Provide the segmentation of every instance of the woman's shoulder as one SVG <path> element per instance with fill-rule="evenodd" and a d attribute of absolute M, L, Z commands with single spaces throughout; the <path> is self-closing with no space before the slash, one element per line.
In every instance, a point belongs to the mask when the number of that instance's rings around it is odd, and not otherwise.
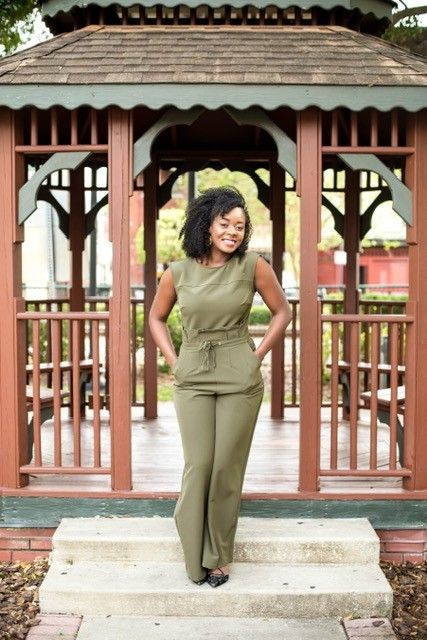
<path fill-rule="evenodd" d="M 183 275 L 191 262 L 190 258 L 187 257 L 182 259 L 176 260 L 170 262 L 169 266 L 175 285 L 178 285 L 180 279 Z"/>
<path fill-rule="evenodd" d="M 248 280 L 253 281 L 254 277 L 255 269 L 257 261 L 261 254 L 253 251 L 247 251 L 241 256 L 237 262 L 240 268 L 245 276 Z"/>

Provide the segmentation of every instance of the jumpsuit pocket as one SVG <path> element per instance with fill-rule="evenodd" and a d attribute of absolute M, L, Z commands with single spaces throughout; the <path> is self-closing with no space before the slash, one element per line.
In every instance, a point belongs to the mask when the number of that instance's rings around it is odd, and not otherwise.
<path fill-rule="evenodd" d="M 175 378 L 178 376 L 179 378 L 179 372 L 182 366 L 184 357 L 184 353 L 182 349 L 183 348 L 181 348 L 176 361 L 175 362 L 171 370 L 171 371 Z"/>
<path fill-rule="evenodd" d="M 249 377 L 252 377 L 253 373 L 259 370 L 261 365 L 261 361 L 254 352 L 255 346 L 252 340 L 237 345 L 229 349 L 230 359 L 230 365 L 233 370 L 237 371 L 241 374 L 247 370 Z"/>
<path fill-rule="evenodd" d="M 249 347 L 250 353 L 250 354 L 252 357 L 256 362 L 259 367 L 261 366 L 261 361 L 258 357 L 254 352 L 256 347 L 255 348 L 255 344 L 251 338 L 251 341 L 247 343 Z"/>

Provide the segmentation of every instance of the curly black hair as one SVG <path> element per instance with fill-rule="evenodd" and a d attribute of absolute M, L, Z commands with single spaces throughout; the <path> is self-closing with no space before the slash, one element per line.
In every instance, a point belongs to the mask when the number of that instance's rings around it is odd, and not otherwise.
<path fill-rule="evenodd" d="M 252 226 L 246 203 L 244 198 L 237 188 L 231 186 L 210 188 L 204 191 L 188 205 L 184 224 L 179 234 L 179 239 L 183 237 L 182 246 L 187 256 L 195 259 L 206 257 L 210 250 L 209 237 L 210 239 L 209 228 L 216 217 L 225 215 L 234 208 L 239 207 L 243 210 L 246 221 L 243 241 L 233 254 L 242 256 L 247 250 L 252 231 Z"/>

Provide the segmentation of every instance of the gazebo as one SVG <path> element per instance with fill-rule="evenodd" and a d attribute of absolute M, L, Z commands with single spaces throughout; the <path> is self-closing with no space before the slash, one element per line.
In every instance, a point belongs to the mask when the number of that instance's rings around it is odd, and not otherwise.
<path fill-rule="evenodd" d="M 132 360 L 133 330 L 129 254 L 129 199 L 137 189 L 144 193 L 145 311 L 149 310 L 156 288 L 156 219 L 179 175 L 206 167 L 225 167 L 247 173 L 255 180 L 260 200 L 270 209 L 272 224 L 272 265 L 280 279 L 285 247 L 284 208 L 288 192 L 296 191 L 300 204 L 300 297 L 295 319 L 299 336 L 299 361 L 293 374 L 298 381 L 299 433 L 299 490 L 279 497 L 301 499 L 349 498 L 349 491 L 319 492 L 320 477 L 364 479 L 402 478 L 401 488 L 387 492 L 358 486 L 352 498 L 419 500 L 427 499 L 427 433 L 424 420 L 427 413 L 427 279 L 427 61 L 378 38 L 389 23 L 393 3 L 386 0 L 320 0 L 315 3 L 254 0 L 251 6 L 237 0 L 231 6 L 218 2 L 182 4 L 100 0 L 45 0 L 39 4 L 55 38 L 0 60 L 0 216 L 2 232 L 0 239 L 0 485 L 4 496 L 32 495 L 30 474 L 111 475 L 111 496 L 132 496 L 131 449 Z M 376 206 L 387 199 L 406 222 L 410 276 L 408 300 L 401 313 L 362 312 L 358 301 L 358 252 Z M 68 237 L 72 260 L 68 306 L 29 307 L 22 295 L 21 254 L 24 224 L 42 199 L 55 208 L 63 233 Z M 108 211 L 113 258 L 111 297 L 103 304 L 88 306 L 82 282 L 82 247 L 106 198 L 96 199 L 97 179 L 88 184 L 85 174 L 108 166 Z M 343 313 L 327 313 L 317 296 L 317 248 L 322 204 L 331 210 L 347 254 Z M 157 356 L 144 313 L 144 410 L 147 420 L 157 417 Z M 362 469 L 357 462 L 361 375 L 366 375 L 371 413 L 369 461 Z M 376 454 L 377 417 L 384 408 L 379 390 L 381 376 L 387 376 L 390 439 L 388 467 L 379 467 Z M 81 428 L 82 396 L 89 378 L 93 391 L 93 464 L 83 465 Z M 271 416 L 280 422 L 284 414 L 284 353 L 280 346 L 272 354 Z M 111 466 L 100 464 L 101 361 L 105 357 L 111 446 Z M 348 395 L 344 413 L 349 422 L 350 462 L 347 469 L 339 466 L 339 387 L 345 377 Z M 330 370 L 329 458 L 320 461 L 322 370 Z M 66 399 L 72 414 L 73 461 L 65 467 L 61 460 L 61 407 Z M 54 419 L 54 462 L 48 466 L 42 459 L 42 424 L 46 410 Z M 342 189 L 346 208 L 340 212 L 328 198 L 328 191 Z M 361 191 L 379 191 L 369 210 L 361 211 Z M 53 195 L 59 187 L 69 194 L 68 211 Z M 380 360 L 380 338 L 388 337 L 388 360 Z M 333 190 L 322 178 L 329 168 L 335 176 Z M 329 362 L 322 360 L 322 342 L 329 340 Z M 269 170 L 269 185 L 256 172 L 262 168 Z M 87 205 L 87 193 L 95 194 L 95 204 Z M 27 452 L 34 436 L 34 458 Z M 69 374 L 70 385 L 63 387 L 63 375 Z M 338 176 L 346 176 L 340 188 Z"/>

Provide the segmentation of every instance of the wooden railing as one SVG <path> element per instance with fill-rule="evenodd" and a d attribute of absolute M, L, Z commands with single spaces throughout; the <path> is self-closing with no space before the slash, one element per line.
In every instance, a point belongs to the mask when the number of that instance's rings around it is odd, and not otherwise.
<path fill-rule="evenodd" d="M 292 320 L 285 346 L 285 407 L 299 407 L 299 299 L 289 299 L 292 310 Z M 144 298 L 131 298 L 131 338 L 132 406 L 144 406 L 144 390 L 141 359 L 139 355 L 143 346 L 143 325 L 142 321 L 144 305 Z M 360 314 L 404 313 L 405 307 L 405 302 L 368 300 L 360 302 Z M 41 299 L 26 302 L 26 311 L 61 312 L 69 311 L 69 299 Z M 86 297 L 85 311 L 109 312 L 109 297 Z M 321 300 L 321 306 L 322 314 L 335 314 L 343 312 L 343 300 Z M 69 359 L 68 327 L 64 326 L 61 330 L 61 359 Z M 42 348 L 45 352 L 46 360 L 50 362 L 52 350 L 50 334 L 44 337 Z M 364 324 L 363 326 L 362 337 L 366 359 L 369 349 L 369 335 Z M 31 352 L 31 325 L 27 326 L 27 362 L 30 362 Z M 330 406 L 330 398 L 327 391 L 327 387 L 323 386 L 322 393 L 322 406 Z M 106 361 L 108 361 L 108 324 L 105 328 L 106 334 Z M 322 360 L 327 361 L 328 348 L 324 347 L 322 354 Z M 108 399 L 108 387 L 104 396 Z"/>
<path fill-rule="evenodd" d="M 132 406 L 144 406 L 144 395 L 142 369 L 138 355 L 143 344 L 143 319 L 144 298 L 131 298 L 131 339 L 132 401 Z M 32 301 L 26 301 L 26 311 L 41 311 L 46 312 L 69 311 L 69 299 L 41 299 Z M 85 310 L 89 312 L 109 312 L 109 297 L 86 297 Z M 69 359 L 68 327 L 64 325 L 61 329 L 61 359 Z M 43 351 L 47 361 L 51 359 L 52 348 L 50 333 L 44 337 Z M 27 324 L 27 362 L 30 362 L 31 354 L 31 324 Z M 106 362 L 108 362 L 108 323 L 105 327 L 105 336 Z M 105 403 L 108 399 L 108 380 L 106 380 L 107 387 L 105 395 Z M 89 357 L 92 350 L 89 346 Z"/>
<path fill-rule="evenodd" d="M 28 311 L 17 314 L 18 321 L 27 323 L 27 336 L 31 336 L 26 365 L 28 421 L 29 425 L 28 463 L 20 467 L 21 473 L 56 474 L 110 474 L 110 467 L 102 464 L 101 429 L 101 398 L 105 393 L 105 382 L 108 378 L 107 338 L 109 313 L 103 312 Z M 87 408 L 89 385 L 92 392 L 92 415 L 93 435 L 92 442 L 88 442 L 86 436 L 82 452 L 82 440 L 81 419 Z M 53 459 L 47 461 L 44 456 L 42 423 L 48 417 L 53 417 L 53 446 L 45 446 L 50 458 L 53 450 Z M 63 421 L 64 413 L 67 409 L 72 417 L 71 437 L 69 431 L 69 420 Z M 65 452 L 63 445 L 65 439 L 67 443 Z M 31 455 L 34 440 L 34 456 Z"/>
<path fill-rule="evenodd" d="M 401 449 L 405 446 L 405 452 L 413 436 L 414 425 L 406 419 L 404 423 L 404 436 L 400 413 L 411 417 L 414 395 L 410 389 L 406 389 L 407 379 L 414 379 L 406 374 L 413 361 L 413 315 L 374 315 L 370 314 L 350 315 L 321 315 L 323 348 L 325 354 L 325 341 L 330 349 L 328 360 L 323 362 L 323 378 L 329 380 L 323 385 L 328 387 L 330 400 L 330 424 L 322 426 L 330 432 L 329 460 L 322 460 L 320 464 L 320 476 L 411 476 L 412 470 L 405 464 L 398 464 L 410 459 Z M 387 416 L 386 421 L 389 427 L 389 445 L 387 459 L 378 460 L 378 418 L 381 410 Z M 358 467 L 358 455 L 359 433 L 361 429 L 369 429 L 369 447 L 365 466 Z M 367 405 L 370 409 L 368 422 L 360 422 L 360 408 Z M 387 342 L 387 351 L 381 350 L 381 341 Z M 369 402 L 361 403 L 363 393 Z M 342 424 L 342 418 L 349 421 Z"/>

